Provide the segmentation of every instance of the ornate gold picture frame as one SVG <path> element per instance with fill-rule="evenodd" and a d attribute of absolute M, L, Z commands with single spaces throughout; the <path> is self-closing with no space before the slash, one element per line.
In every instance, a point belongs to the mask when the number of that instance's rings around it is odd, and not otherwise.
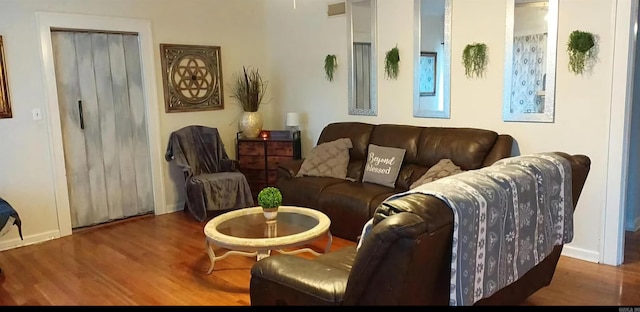
<path fill-rule="evenodd" d="M 4 51 L 3 40 L 1 35 L 0 37 L 0 118 L 11 118 L 12 116 L 9 94 L 8 81 L 5 69 Z"/>
<path fill-rule="evenodd" d="M 163 81 L 165 94 L 165 109 L 166 113 L 224 109 L 224 104 L 220 50 L 219 46 L 184 45 L 176 44 L 160 44 Z"/>

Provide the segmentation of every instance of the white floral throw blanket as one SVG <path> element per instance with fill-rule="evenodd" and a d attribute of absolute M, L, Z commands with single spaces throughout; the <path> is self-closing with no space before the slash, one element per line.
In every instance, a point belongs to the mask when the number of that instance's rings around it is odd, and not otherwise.
<path fill-rule="evenodd" d="M 500 160 L 491 166 L 443 178 L 389 198 L 396 198 L 412 193 L 421 193 L 435 196 L 449 205 L 454 213 L 454 225 L 451 269 L 450 306 L 470 306 L 479 300 L 490 296 L 497 291 L 515 281 L 547 256 L 555 246 L 570 242 L 573 238 L 573 215 L 571 166 L 567 159 L 553 153 L 539 153 Z"/>

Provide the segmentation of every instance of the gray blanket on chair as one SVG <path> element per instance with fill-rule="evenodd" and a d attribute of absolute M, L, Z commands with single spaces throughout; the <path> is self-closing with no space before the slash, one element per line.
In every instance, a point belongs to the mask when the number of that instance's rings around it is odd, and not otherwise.
<path fill-rule="evenodd" d="M 203 126 L 188 126 L 171 133 L 165 156 L 166 161 L 173 161 L 181 168 L 185 175 L 186 205 L 191 214 L 199 221 L 207 220 L 207 210 L 225 210 L 249 207 L 254 205 L 253 199 L 250 188 L 245 176 L 235 168 L 235 161 L 229 159 L 217 129 Z"/>
<path fill-rule="evenodd" d="M 451 270 L 450 305 L 471 305 L 479 300 L 490 296 L 499 290 L 515 281 L 551 253 L 554 246 L 571 242 L 573 234 L 572 176 L 570 163 L 564 158 L 551 152 L 503 159 L 488 167 L 462 173 L 435 181 L 391 197 L 395 198 L 410 193 L 421 193 L 435 196 L 448 204 L 454 213 L 454 226 Z"/>

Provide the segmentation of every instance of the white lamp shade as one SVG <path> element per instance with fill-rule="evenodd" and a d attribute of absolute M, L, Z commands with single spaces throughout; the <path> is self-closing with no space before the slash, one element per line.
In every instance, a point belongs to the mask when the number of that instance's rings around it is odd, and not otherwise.
<path fill-rule="evenodd" d="M 287 113 L 286 122 L 286 126 L 291 127 L 295 127 L 299 126 L 299 117 L 298 113 Z"/>

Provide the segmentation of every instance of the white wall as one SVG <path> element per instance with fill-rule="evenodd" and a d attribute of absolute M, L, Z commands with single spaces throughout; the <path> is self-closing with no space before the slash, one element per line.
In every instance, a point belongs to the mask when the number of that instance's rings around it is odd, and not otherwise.
<path fill-rule="evenodd" d="M 158 103 L 153 103 L 160 113 L 161 146 L 165 147 L 170 133 L 186 125 L 197 124 L 217 127 L 220 131 L 228 153 L 235 158 L 235 134 L 238 129 L 237 122 L 242 109 L 230 96 L 229 90 L 225 92 L 225 110 L 187 113 L 165 113 L 159 49 L 159 43 L 215 45 L 221 47 L 221 53 L 224 89 L 228 88 L 234 73 L 242 69 L 242 65 L 258 67 L 265 78 L 270 80 L 265 51 L 264 2 L 259 0 L 189 0 L 185 1 L 153 0 L 0 0 L 0 31 L 5 43 L 6 64 L 13 112 L 13 119 L 0 119 L 0 195 L 15 207 L 23 220 L 24 243 L 20 241 L 16 231 L 12 231 L 0 240 L 0 250 L 56 237 L 58 228 L 48 132 L 47 115 L 38 121 L 32 120 L 32 109 L 39 109 L 47 113 L 38 33 L 36 27 L 35 11 L 39 11 L 123 17 L 147 20 L 151 23 L 155 47 L 154 58 Z M 181 210 L 183 198 L 183 177 L 165 162 L 163 177 L 166 194 L 166 206 Z M 272 124 L 271 109 L 278 105 L 274 100 L 259 109 L 264 115 L 265 129 L 282 128 L 280 124 Z M 270 88 L 275 87 L 277 83 L 270 83 Z M 267 100 L 271 97 L 268 91 Z"/>
<path fill-rule="evenodd" d="M 516 140 L 514 152 L 522 154 L 550 151 L 561 151 L 573 154 L 586 154 L 592 159 L 592 166 L 575 214 L 575 238 L 565 250 L 565 254 L 598 262 L 601 244 L 601 229 L 605 200 L 611 94 L 615 2 L 608 0 L 561 0 L 559 8 L 559 32 L 555 123 L 541 123 L 502 122 L 503 69 L 506 8 L 506 1 L 486 0 L 452 0 L 452 46 L 451 119 L 412 118 L 412 96 L 413 22 L 413 0 L 378 1 L 378 108 L 378 116 L 349 116 L 347 108 L 347 69 L 343 66 L 337 69 L 334 82 L 325 81 L 321 63 L 326 54 L 336 54 L 339 64 L 347 64 L 346 20 L 344 16 L 330 17 L 326 15 L 328 0 L 314 0 L 298 1 L 296 10 L 292 9 L 290 0 L 270 0 L 266 3 L 268 60 L 272 67 L 272 76 L 279 88 L 273 92 L 279 104 L 275 116 L 282 119 L 286 111 L 296 111 L 302 114 L 303 156 L 313 147 L 323 127 L 330 122 L 343 121 L 357 121 L 375 123 L 393 123 L 428 126 L 473 127 L 488 129 L 512 135 Z M 599 61 L 591 74 L 576 77 L 567 70 L 568 57 L 563 47 L 571 31 L 577 29 L 593 32 L 599 36 Z M 483 41 L 489 48 L 489 60 L 486 76 L 481 79 L 469 79 L 465 77 L 461 57 L 465 44 Z M 382 68 L 384 53 L 397 44 L 400 52 L 400 74 L 397 80 L 385 80 Z"/>

